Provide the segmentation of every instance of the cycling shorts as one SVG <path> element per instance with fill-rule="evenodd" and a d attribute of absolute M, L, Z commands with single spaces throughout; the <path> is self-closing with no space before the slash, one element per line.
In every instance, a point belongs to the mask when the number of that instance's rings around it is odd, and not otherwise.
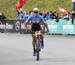
<path fill-rule="evenodd" d="M 33 33 L 34 31 L 33 35 L 36 31 L 40 31 L 41 29 L 41 27 L 39 23 L 32 23 L 31 29 Z"/>

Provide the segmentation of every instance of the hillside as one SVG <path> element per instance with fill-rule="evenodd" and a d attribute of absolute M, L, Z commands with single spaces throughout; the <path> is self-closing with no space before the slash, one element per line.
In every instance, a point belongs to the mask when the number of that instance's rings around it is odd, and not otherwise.
<path fill-rule="evenodd" d="M 23 9 L 27 11 L 32 10 L 32 8 L 36 7 L 40 8 L 40 11 L 43 12 L 43 10 L 47 10 L 51 11 L 49 10 L 56 11 L 59 5 L 66 9 L 70 11 L 72 11 L 72 4 L 71 0 L 27 0 L 27 1 L 23 8 L 25 8 Z M 18 1 L 19 0 L 0 0 L 0 11 L 4 11 L 3 12 L 7 18 L 11 19 L 12 18 L 16 18 L 17 17 L 17 13 L 15 7 Z"/>

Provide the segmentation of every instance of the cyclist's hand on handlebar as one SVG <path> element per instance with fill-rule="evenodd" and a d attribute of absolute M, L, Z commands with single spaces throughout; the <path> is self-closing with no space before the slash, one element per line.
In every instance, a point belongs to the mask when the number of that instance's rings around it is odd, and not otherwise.
<path fill-rule="evenodd" d="M 42 30 L 39 31 L 42 33 L 44 33 L 44 31 Z"/>
<path fill-rule="evenodd" d="M 48 30 L 47 29 L 45 33 L 48 33 L 50 31 Z"/>
<path fill-rule="evenodd" d="M 49 32 L 49 30 L 48 28 L 46 32 Z"/>

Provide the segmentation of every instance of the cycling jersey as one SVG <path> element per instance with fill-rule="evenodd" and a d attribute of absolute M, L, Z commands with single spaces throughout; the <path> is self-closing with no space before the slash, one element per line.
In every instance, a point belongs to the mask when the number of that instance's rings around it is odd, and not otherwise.
<path fill-rule="evenodd" d="M 44 18 L 40 15 L 34 16 L 36 15 L 30 15 L 27 20 L 26 23 L 31 21 L 32 25 L 31 26 L 31 30 L 35 32 L 36 31 L 40 31 L 41 29 L 40 23 L 45 23 L 45 22 Z"/>
<path fill-rule="evenodd" d="M 39 23 L 33 23 L 31 27 L 31 30 L 35 32 L 36 31 L 40 31 L 41 29 L 41 27 Z"/>
<path fill-rule="evenodd" d="M 30 15 L 26 21 L 26 23 L 31 21 L 33 23 L 41 23 L 39 22 L 44 23 L 45 23 L 45 22 L 44 18 L 40 15 L 35 16 L 34 14 L 32 15 Z"/>

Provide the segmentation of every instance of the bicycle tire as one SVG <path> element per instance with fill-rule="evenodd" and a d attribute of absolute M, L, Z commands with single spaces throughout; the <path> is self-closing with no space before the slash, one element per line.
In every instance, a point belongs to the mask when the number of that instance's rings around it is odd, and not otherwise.
<path fill-rule="evenodd" d="M 39 61 L 39 48 L 37 48 L 37 61 Z"/>
<path fill-rule="evenodd" d="M 40 43 L 38 39 L 37 40 L 36 48 L 37 58 L 36 57 L 37 61 L 39 61 L 40 55 L 39 51 L 40 53 Z"/>

